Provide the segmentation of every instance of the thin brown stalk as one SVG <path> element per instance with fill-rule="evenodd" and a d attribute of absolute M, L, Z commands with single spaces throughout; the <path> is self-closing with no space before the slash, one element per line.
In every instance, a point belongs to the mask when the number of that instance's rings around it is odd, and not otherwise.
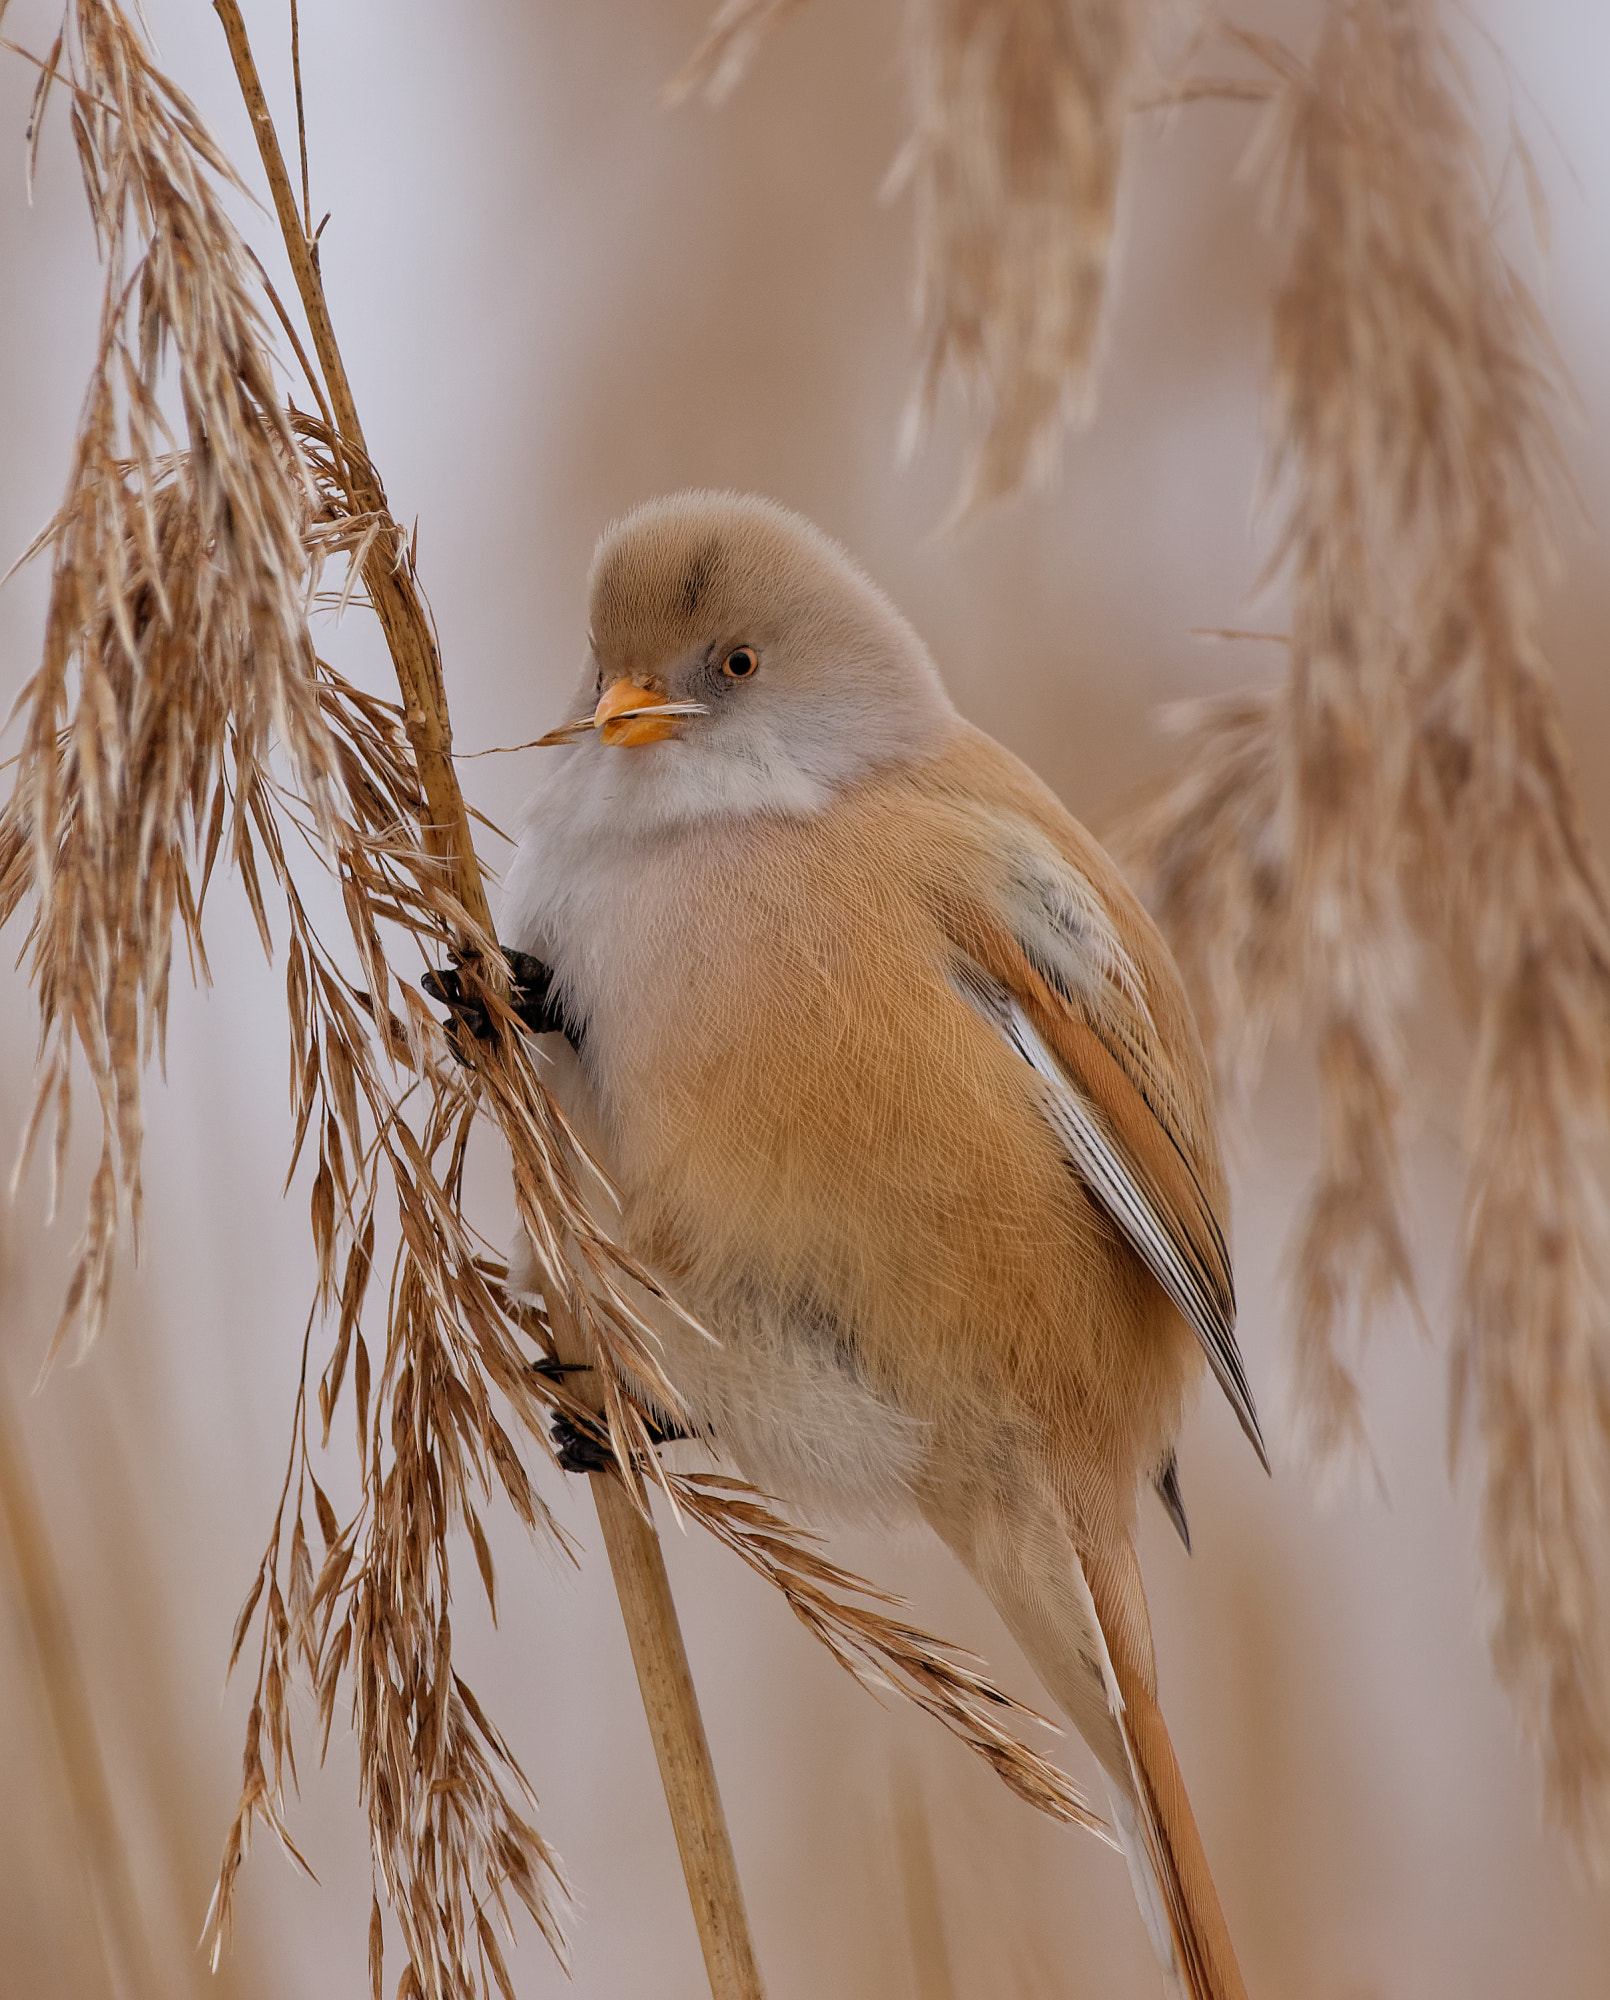
<path fill-rule="evenodd" d="M 426 844 L 451 862 L 454 888 L 474 926 L 488 938 L 493 924 L 454 767 L 445 690 L 430 621 L 419 592 L 390 549 L 375 542 L 361 567 L 403 690 L 405 722 L 429 808 Z M 278 139 L 236 0 L 214 0 L 251 120 L 337 425 L 336 439 L 344 460 L 352 511 L 386 515 L 385 496 L 369 455 L 319 277 L 312 243 L 302 228 Z"/>
<path fill-rule="evenodd" d="M 138 2000 L 157 2000 L 159 1987 L 122 1838 L 118 1830 L 88 1694 L 42 1506 L 28 1466 L 24 1441 L 12 1409 L 9 1386 L 0 1374 L 0 1536 L 9 1550 L 21 1620 L 28 1636 L 35 1691 L 61 1762 L 94 1931 L 106 1976 L 107 1992 L 126 1992 Z"/>
<path fill-rule="evenodd" d="M 741 1883 L 662 1554 L 652 1522 L 614 1470 L 591 1472 L 590 1483 L 622 1613 L 712 1993 L 712 2000 L 764 2000 L 764 1987 L 749 1930 Z M 589 1364 L 589 1348 L 579 1325 L 555 1300 L 546 1311 L 556 1359 L 574 1374 L 576 1404 L 596 1421 L 604 1412 L 603 1384 Z"/>
<path fill-rule="evenodd" d="M 730 1837 L 715 1785 L 714 1773 L 656 1533 L 611 1471 L 591 1474 L 594 1496 L 671 1817 L 713 2000 L 764 2000 L 764 1987 L 750 1934 Z"/>
<path fill-rule="evenodd" d="M 312 220 L 306 124 L 302 79 L 299 12 L 297 0 L 290 0 L 290 53 L 295 106 L 302 195 L 302 226 L 315 266 L 317 262 L 317 243 Z"/>

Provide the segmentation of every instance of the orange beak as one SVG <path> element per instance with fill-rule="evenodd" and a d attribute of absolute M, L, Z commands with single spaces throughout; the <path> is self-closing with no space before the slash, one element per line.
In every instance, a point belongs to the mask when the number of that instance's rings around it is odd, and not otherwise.
<path fill-rule="evenodd" d="M 606 746 L 631 747 L 668 739 L 674 735 L 677 722 L 686 716 L 707 713 L 701 703 L 671 701 L 666 695 L 644 687 L 630 679 L 620 679 L 604 693 L 592 715 L 570 722 L 538 739 L 538 747 L 564 744 L 595 729 Z"/>
<path fill-rule="evenodd" d="M 675 734 L 675 722 L 669 718 L 645 712 L 666 707 L 669 703 L 666 695 L 643 687 L 628 678 L 613 683 L 599 701 L 593 717 L 594 725 L 606 746 L 630 747 L 663 740 Z"/>

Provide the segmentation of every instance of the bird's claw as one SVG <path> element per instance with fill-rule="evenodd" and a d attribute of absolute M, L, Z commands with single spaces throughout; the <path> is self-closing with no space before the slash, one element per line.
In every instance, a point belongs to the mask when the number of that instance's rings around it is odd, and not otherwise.
<path fill-rule="evenodd" d="M 525 1028 L 533 1034 L 560 1033 L 575 1047 L 579 1047 L 580 1034 L 555 997 L 553 972 L 544 962 L 531 954 L 505 947 L 503 954 L 511 980 L 511 1009 Z M 483 999 L 466 991 L 460 967 L 453 965 L 441 970 L 431 969 L 422 976 L 421 985 L 428 997 L 451 1010 L 449 1020 L 443 1023 L 455 1055 L 462 1061 L 469 1059 L 460 1039 L 461 1029 L 483 1043 L 493 1040 L 493 1022 Z"/>
<path fill-rule="evenodd" d="M 421 986 L 428 998 L 449 1009 L 449 1019 L 442 1023 L 452 1053 L 461 1062 L 468 1062 L 467 1052 L 460 1040 L 461 1031 L 468 1031 L 477 1041 L 486 1042 L 492 1038 L 492 1024 L 484 1003 L 479 997 L 471 997 L 465 993 L 460 969 L 454 966 L 441 971 L 429 970 L 421 977 Z"/>
<path fill-rule="evenodd" d="M 582 1473 L 612 1470 L 616 1465 L 615 1455 L 603 1428 L 584 1424 L 565 1414 L 555 1414 L 550 1420 L 550 1432 L 559 1466 L 567 1472 Z M 696 1433 L 643 1412 L 643 1422 L 650 1443 L 656 1447 L 694 1437 Z M 535 1363 L 535 1371 L 559 1380 L 568 1372 L 584 1372 L 586 1364 Z"/>
<path fill-rule="evenodd" d="M 616 1464 L 615 1455 L 606 1437 L 591 1427 L 584 1428 L 568 1416 L 558 1413 L 550 1421 L 550 1432 L 558 1465 L 567 1473 L 592 1473 L 612 1470 Z"/>

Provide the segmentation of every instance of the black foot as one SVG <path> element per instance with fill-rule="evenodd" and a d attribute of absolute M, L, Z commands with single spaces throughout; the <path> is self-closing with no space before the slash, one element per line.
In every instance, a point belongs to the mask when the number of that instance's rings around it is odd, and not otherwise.
<path fill-rule="evenodd" d="M 512 1010 L 532 1034 L 559 1032 L 579 1051 L 582 1030 L 567 1016 L 553 991 L 554 980 L 551 969 L 531 954 L 505 948 L 504 953 L 513 985 Z M 441 971 L 426 971 L 420 984 L 429 998 L 449 1008 L 448 1037 L 461 1061 L 467 1058 L 458 1036 L 465 1031 L 484 1043 L 492 1038 L 492 1024 L 483 1001 L 466 993 L 460 969 L 455 964 Z"/>
<path fill-rule="evenodd" d="M 559 1467 L 569 1473 L 589 1473 L 607 1471 L 615 1467 L 614 1453 L 601 1433 L 590 1428 L 584 1430 L 565 1415 L 556 1415 L 551 1419 L 550 1430 Z"/>
<path fill-rule="evenodd" d="M 566 1472 L 588 1473 L 613 1469 L 615 1458 L 601 1427 L 583 1427 L 567 1416 L 556 1414 L 550 1421 L 550 1431 L 559 1465 Z M 657 1446 L 694 1437 L 695 1433 L 644 1413 L 644 1421 L 651 1443 Z M 586 1364 L 537 1363 L 535 1371 L 561 1380 L 563 1373 L 583 1372 Z"/>

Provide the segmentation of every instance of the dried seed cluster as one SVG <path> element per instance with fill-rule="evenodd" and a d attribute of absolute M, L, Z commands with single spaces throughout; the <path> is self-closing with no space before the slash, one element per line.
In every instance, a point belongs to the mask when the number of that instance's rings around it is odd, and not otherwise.
<path fill-rule="evenodd" d="M 933 413 L 943 381 L 953 373 L 980 414 L 982 432 L 957 508 L 962 515 L 983 507 L 1052 469 L 1063 425 L 1091 408 L 1097 338 L 1114 229 L 1123 146 L 1147 6 L 1136 0 L 919 0 L 912 13 L 915 128 L 891 174 L 889 188 L 913 191 L 917 229 L 915 300 L 921 358 L 910 431 L 918 436 Z"/>
<path fill-rule="evenodd" d="M 162 1038 L 175 920 L 199 953 L 200 901 L 225 832 L 238 865 L 251 869 L 246 803 L 276 735 L 317 815 L 326 814 L 330 749 L 318 706 L 304 604 L 311 487 L 273 381 L 251 259 L 208 177 L 234 178 L 191 105 L 145 61 L 140 42 L 117 5 L 81 0 L 71 16 L 70 118 L 106 272 L 97 352 L 72 457 L 63 507 L 31 553 L 49 553 L 53 571 L 41 665 L 23 694 L 28 716 L 14 793 L 0 822 L 0 921 L 33 889 L 32 971 L 41 1000 L 43 1061 L 30 1147 L 50 1106 L 56 1108 L 58 1179 L 69 1136 L 73 1047 L 82 1053 L 101 1103 L 103 1148 L 66 1306 L 51 1353 L 75 1325 L 87 1343 L 105 1317 L 121 1203 L 140 1221 L 141 1065 Z M 159 378 L 170 359 L 185 434 L 181 452 L 159 398 Z M 42 75 L 33 115 L 35 137 L 64 54 L 60 39 Z"/>

